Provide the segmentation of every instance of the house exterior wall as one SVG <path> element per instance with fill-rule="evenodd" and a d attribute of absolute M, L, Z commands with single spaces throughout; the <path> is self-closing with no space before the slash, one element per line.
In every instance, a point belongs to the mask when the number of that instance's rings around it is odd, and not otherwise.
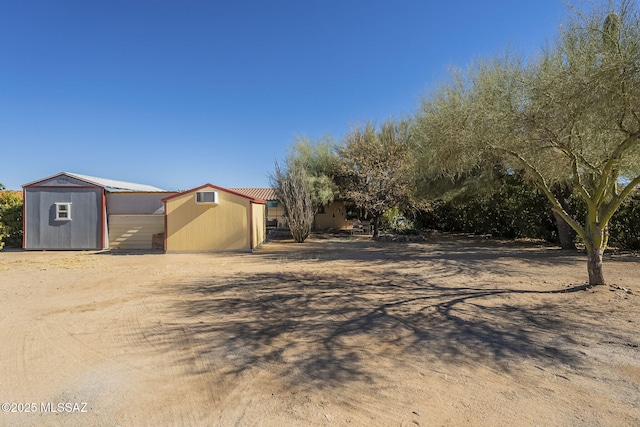
<path fill-rule="evenodd" d="M 32 187 L 25 187 L 24 219 L 25 225 L 24 248 L 29 249 L 50 250 L 73 249 L 102 249 L 106 241 L 106 228 L 104 210 L 103 188 L 82 186 L 72 182 L 54 184 L 47 183 Z M 71 220 L 56 220 L 56 203 L 71 203 Z"/>
<path fill-rule="evenodd" d="M 251 249 L 255 248 L 261 244 L 266 240 L 266 205 L 254 203 L 251 203 L 252 218 L 251 223 L 252 230 L 251 237 L 252 238 Z"/>
<path fill-rule="evenodd" d="M 344 202 L 340 201 L 334 201 L 324 207 L 324 213 L 317 213 L 314 219 L 314 229 L 320 231 L 332 229 L 337 230 L 351 228 L 352 221 L 347 219 L 347 211 Z"/>
<path fill-rule="evenodd" d="M 165 200 L 165 248 L 167 252 L 178 251 L 193 251 L 197 252 L 216 251 L 243 251 L 251 249 L 251 235 L 249 223 L 251 219 L 250 199 L 223 191 L 218 190 L 219 198 L 219 204 L 197 204 L 195 200 L 195 191 L 189 191 Z M 213 190 L 204 187 L 203 191 Z"/>
<path fill-rule="evenodd" d="M 162 199 L 178 193 L 172 192 L 155 192 L 151 193 L 135 192 L 115 192 L 106 194 L 107 206 L 107 214 L 112 215 L 155 214 L 162 215 L 164 211 L 164 207 Z"/>

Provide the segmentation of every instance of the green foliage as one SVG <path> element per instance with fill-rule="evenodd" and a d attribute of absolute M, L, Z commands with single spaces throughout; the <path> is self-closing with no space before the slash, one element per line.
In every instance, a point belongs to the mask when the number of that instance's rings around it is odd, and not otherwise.
<path fill-rule="evenodd" d="M 23 225 L 23 203 L 20 197 L 9 191 L 5 191 L 0 194 L 0 249 L 2 249 L 5 245 L 9 247 L 21 247 L 22 243 Z"/>
<path fill-rule="evenodd" d="M 330 177 L 334 177 L 337 172 L 337 145 L 329 135 L 315 140 L 311 140 L 306 137 L 296 137 L 295 143 L 289 150 L 289 154 L 288 158 L 289 166 L 295 164 L 304 168 L 310 175 L 324 175 Z"/>
<path fill-rule="evenodd" d="M 557 228 L 546 197 L 516 176 L 506 178 L 500 186 L 472 195 L 465 191 L 450 199 L 439 199 L 432 202 L 430 207 L 419 214 L 417 220 L 421 227 L 449 232 L 457 232 L 508 238 L 529 238 L 542 239 L 554 243 L 558 242 Z M 640 250 L 640 193 L 636 192 L 620 207 L 609 223 L 609 245 L 620 249 Z M 566 211 L 580 222 L 585 220 L 587 213 L 586 206 L 582 198 L 574 196 L 568 200 Z M 390 214 L 394 216 L 397 211 Z"/>
<path fill-rule="evenodd" d="M 608 229 L 609 241 L 609 245 L 619 249 L 632 250 L 640 250 L 640 192 L 635 192 L 620 207 L 613 216 L 609 223 Z M 587 216 L 587 207 L 583 200 L 578 197 L 572 197 L 568 209 L 572 216 L 581 221 Z"/>
<path fill-rule="evenodd" d="M 523 171 L 525 175 L 549 201 L 554 211 L 572 227 L 588 250 L 589 284 L 603 284 L 602 255 L 607 246 L 609 221 L 640 180 L 640 17 L 634 0 L 622 0 L 607 2 L 603 1 L 584 13 L 576 10 L 560 31 L 556 40 L 536 58 L 525 60 L 509 56 L 478 62 L 469 70 L 453 75 L 451 81 L 423 100 L 422 110 L 418 116 L 416 130 L 422 144 L 418 155 L 421 169 L 427 171 L 426 181 L 447 178 L 456 179 L 475 170 L 498 163 L 503 170 Z M 585 203 L 586 213 L 583 221 L 576 220 L 563 206 L 553 188 L 570 185 L 571 191 Z"/>
<path fill-rule="evenodd" d="M 335 179 L 338 172 L 338 157 L 336 151 L 336 145 L 330 137 L 327 136 L 316 141 L 312 141 L 305 137 L 297 137 L 294 145 L 289 149 L 289 153 L 286 160 L 286 165 L 289 170 L 302 169 L 305 173 L 312 202 L 318 206 L 326 205 L 335 199 L 338 193 L 338 188 L 335 182 Z"/>
<path fill-rule="evenodd" d="M 388 209 L 398 206 L 408 206 L 410 202 L 414 182 L 411 155 L 411 135 L 409 122 L 404 121 L 389 121 L 382 124 L 379 129 L 371 122 L 353 130 L 346 136 L 344 144 L 338 148 L 341 171 L 339 178 L 339 187 L 344 198 L 352 202 L 372 218 L 374 227 L 374 238 L 378 235 L 379 219 Z"/>
<path fill-rule="evenodd" d="M 492 191 L 483 191 L 474 195 L 467 193 L 449 200 L 439 200 L 434 202 L 431 207 L 420 216 L 420 222 L 425 227 L 444 231 L 470 233 L 509 238 L 540 238 L 552 241 L 557 241 L 557 233 L 554 220 L 550 210 L 548 201 L 542 194 L 529 186 L 518 176 L 504 176 L 501 183 Z"/>
<path fill-rule="evenodd" d="M 640 250 L 640 193 L 636 193 L 626 201 L 616 213 L 611 220 L 609 231 L 611 245 L 624 249 Z"/>
<path fill-rule="evenodd" d="M 397 224 L 397 218 L 403 215 L 401 210 L 396 205 L 384 212 L 380 219 L 380 225 L 382 228 L 389 229 L 393 227 Z"/>
<path fill-rule="evenodd" d="M 379 228 L 398 235 L 417 235 L 420 231 L 416 226 L 415 222 L 401 211 L 398 207 L 393 207 L 384 212 L 380 219 Z"/>

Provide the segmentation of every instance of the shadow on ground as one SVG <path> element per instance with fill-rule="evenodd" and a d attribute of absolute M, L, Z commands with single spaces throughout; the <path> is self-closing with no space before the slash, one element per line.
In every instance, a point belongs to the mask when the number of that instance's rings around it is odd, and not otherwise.
<path fill-rule="evenodd" d="M 498 247 L 474 247 L 462 257 L 460 245 L 420 251 L 396 248 L 392 254 L 376 243 L 369 243 L 356 253 L 335 248 L 324 252 L 288 253 L 284 262 L 282 253 L 259 253 L 266 261 L 279 260 L 289 267 L 289 271 L 231 275 L 172 284 L 169 291 L 172 301 L 168 318 L 183 319 L 176 323 L 165 323 L 158 338 L 198 375 L 223 366 L 226 374 L 238 374 L 257 367 L 285 377 L 289 383 L 332 387 L 355 381 L 375 381 L 381 379 L 371 368 L 408 362 L 422 364 L 443 362 L 456 366 L 483 364 L 504 373 L 517 368 L 519 362 L 527 361 L 545 366 L 560 365 L 581 366 L 580 332 L 593 333 L 599 314 L 575 304 L 572 316 L 565 316 L 567 301 L 586 288 L 580 285 L 544 290 L 505 286 L 495 283 L 457 280 L 450 285 L 438 279 L 455 273 L 470 278 L 478 271 L 492 268 L 497 275 L 503 273 L 493 262 L 490 268 L 486 262 L 506 256 Z M 533 254 L 510 251 L 511 255 L 542 264 L 575 263 L 573 257 L 566 258 L 551 250 L 539 251 Z M 425 268 L 425 274 L 398 272 L 396 260 L 420 262 Z M 359 271 L 337 271 L 333 261 L 346 258 L 359 263 Z M 385 274 L 380 274 L 379 263 L 389 264 Z M 312 269 L 304 268 L 310 260 L 318 264 Z M 518 298 L 534 294 L 536 298 Z M 377 270 L 366 267 L 377 264 Z M 447 264 L 453 271 L 445 272 Z"/>

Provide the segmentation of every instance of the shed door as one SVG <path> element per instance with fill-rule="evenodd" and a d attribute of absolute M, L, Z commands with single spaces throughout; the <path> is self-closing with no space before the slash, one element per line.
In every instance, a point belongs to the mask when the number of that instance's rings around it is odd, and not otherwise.
<path fill-rule="evenodd" d="M 164 232 L 164 215 L 109 215 L 108 219 L 109 233 L 109 245 L 110 249 L 127 249 L 152 250 L 152 235 Z"/>

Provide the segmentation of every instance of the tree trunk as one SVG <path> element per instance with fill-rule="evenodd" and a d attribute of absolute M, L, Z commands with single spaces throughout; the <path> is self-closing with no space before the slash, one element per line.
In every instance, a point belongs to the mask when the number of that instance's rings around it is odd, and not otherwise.
<path fill-rule="evenodd" d="M 603 285 L 605 284 L 603 265 L 602 259 L 603 259 L 603 248 L 588 248 L 588 266 L 589 284 L 590 286 Z"/>
<path fill-rule="evenodd" d="M 553 214 L 556 221 L 556 225 L 562 250 L 577 250 L 574 241 L 575 232 L 567 222 L 553 209 Z M 551 190 L 553 194 L 564 210 L 567 211 L 569 206 L 569 202 L 572 192 L 572 187 L 565 183 L 566 184 L 556 184 Z"/>
<path fill-rule="evenodd" d="M 553 213 L 555 219 L 559 238 L 562 250 L 577 250 L 574 241 L 574 231 L 564 219 L 554 210 Z"/>
<path fill-rule="evenodd" d="M 590 286 L 604 285 L 605 283 L 603 268 L 603 254 L 606 248 L 608 236 L 608 232 L 606 224 L 603 225 L 596 221 L 591 220 L 587 220 L 587 230 L 586 239 L 584 242 L 587 250 L 589 283 Z M 588 217 L 597 217 L 592 212 L 588 212 Z"/>
<path fill-rule="evenodd" d="M 373 235 L 372 237 L 374 240 L 378 238 L 379 232 L 379 216 L 377 216 L 372 218 L 373 226 Z"/>

